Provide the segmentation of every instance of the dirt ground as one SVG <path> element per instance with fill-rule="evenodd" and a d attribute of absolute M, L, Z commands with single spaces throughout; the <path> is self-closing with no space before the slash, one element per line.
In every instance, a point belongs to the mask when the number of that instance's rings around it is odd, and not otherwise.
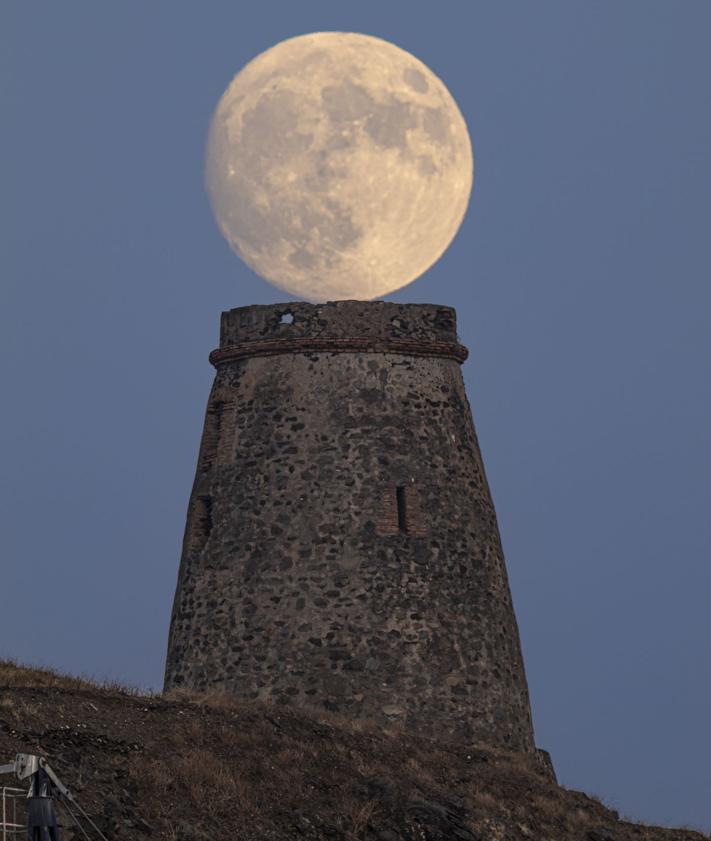
<path fill-rule="evenodd" d="M 83 680 L 0 662 L 0 764 L 11 760 L 17 752 L 41 753 L 73 792 L 77 800 L 109 839 L 168 839 L 172 841 L 334 839 L 357 841 L 676 841 L 701 841 L 710 837 L 687 829 L 664 829 L 626 822 L 596 799 L 558 786 L 539 767 L 518 756 L 470 745 L 428 740 L 405 732 L 386 733 L 328 715 L 310 715 L 290 708 L 238 703 L 223 696 L 145 696 L 113 686 L 99 686 Z M 65 841 L 83 838 L 60 805 Z"/>

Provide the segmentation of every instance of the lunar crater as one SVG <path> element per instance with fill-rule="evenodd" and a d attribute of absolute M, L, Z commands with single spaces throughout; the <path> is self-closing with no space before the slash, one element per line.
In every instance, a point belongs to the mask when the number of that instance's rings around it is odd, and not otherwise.
<path fill-rule="evenodd" d="M 320 33 L 287 40 L 260 55 L 237 75 L 222 98 L 213 117 L 208 142 L 206 173 L 207 187 L 218 224 L 233 249 L 261 276 L 283 289 L 313 301 L 381 297 L 416 278 L 438 259 L 456 233 L 467 207 L 473 174 L 471 147 L 463 117 L 442 82 L 421 62 L 396 46 L 369 36 L 344 33 Z"/>
<path fill-rule="evenodd" d="M 427 91 L 429 87 L 426 78 L 419 70 L 412 68 L 406 68 L 403 73 L 403 78 L 408 85 L 413 89 L 421 93 L 423 93 Z"/>

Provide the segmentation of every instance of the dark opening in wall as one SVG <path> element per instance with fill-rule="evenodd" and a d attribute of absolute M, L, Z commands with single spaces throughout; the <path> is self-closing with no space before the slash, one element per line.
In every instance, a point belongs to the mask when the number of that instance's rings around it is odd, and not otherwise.
<path fill-rule="evenodd" d="M 203 470 L 209 470 L 212 466 L 216 458 L 219 443 L 224 407 L 224 401 L 218 400 L 211 403 L 208 407 L 204 432 L 204 438 L 202 462 L 202 466 Z"/>
<path fill-rule="evenodd" d="M 192 523 L 192 546 L 199 551 L 203 549 L 210 535 L 213 525 L 212 497 L 206 494 L 205 496 L 198 496 L 195 500 Z"/>
<path fill-rule="evenodd" d="M 399 532 L 403 533 L 407 532 L 407 518 L 406 501 L 405 488 L 399 485 L 396 489 L 396 498 L 397 512 L 398 528 Z"/>
<path fill-rule="evenodd" d="M 201 452 L 201 467 L 204 472 L 211 469 L 215 463 L 224 463 L 230 460 L 232 443 L 234 438 L 234 412 L 235 402 L 233 398 L 228 395 L 213 398 L 208 407 L 204 429 L 203 440 Z"/>
<path fill-rule="evenodd" d="M 427 522 L 422 510 L 422 505 L 416 484 L 412 483 L 400 486 L 387 485 L 382 487 L 380 495 L 376 498 L 378 507 L 376 517 L 376 525 L 377 533 L 381 535 L 405 535 L 418 538 L 423 537 L 427 534 Z"/>
<path fill-rule="evenodd" d="M 223 415 L 225 407 L 225 402 L 221 400 L 216 402 L 213 409 L 213 420 L 214 436 L 216 443 L 219 443 L 223 420 Z"/>

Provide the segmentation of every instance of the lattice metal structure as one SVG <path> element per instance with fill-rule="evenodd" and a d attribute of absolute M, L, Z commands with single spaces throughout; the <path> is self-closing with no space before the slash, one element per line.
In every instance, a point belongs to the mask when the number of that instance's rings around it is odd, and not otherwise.
<path fill-rule="evenodd" d="M 26 825 L 26 805 L 27 791 L 13 787 L 1 787 L 0 792 L 0 841 L 12 841 L 25 838 L 27 832 Z"/>

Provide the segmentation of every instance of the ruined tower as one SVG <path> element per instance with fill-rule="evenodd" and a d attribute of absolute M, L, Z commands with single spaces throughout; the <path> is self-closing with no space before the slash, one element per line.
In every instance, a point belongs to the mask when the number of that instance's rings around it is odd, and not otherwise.
<path fill-rule="evenodd" d="M 170 633 L 165 687 L 221 688 L 239 697 L 328 709 L 385 723 L 397 722 L 431 735 L 448 733 L 525 752 L 534 750 L 526 680 L 497 523 L 460 370 L 468 351 L 458 343 L 454 310 L 443 306 L 344 301 L 320 305 L 303 303 L 243 307 L 222 313 L 220 347 L 210 355 L 217 372 L 208 403 L 195 481 L 191 497 Z"/>

